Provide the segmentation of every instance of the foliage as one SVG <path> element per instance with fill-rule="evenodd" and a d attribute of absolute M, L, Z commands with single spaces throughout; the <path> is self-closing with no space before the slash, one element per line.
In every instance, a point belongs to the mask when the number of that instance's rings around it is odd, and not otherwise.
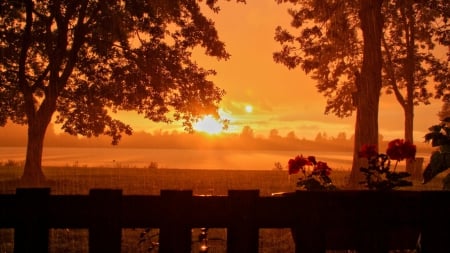
<path fill-rule="evenodd" d="M 220 59 L 228 59 L 224 43 L 220 41 L 212 20 L 204 16 L 198 2 L 193 0 L 155 1 L 134 0 L 130 1 L 38 1 L 0 1 L 0 100 L 0 126 L 4 126 L 9 120 L 19 124 L 28 124 L 30 134 L 24 176 L 33 177 L 41 176 L 41 157 L 44 135 L 49 122 L 55 118 L 65 132 L 74 135 L 93 136 L 108 135 L 116 145 L 124 134 L 132 134 L 131 126 L 112 117 L 113 113 L 133 110 L 150 120 L 160 122 L 182 121 L 187 130 L 192 129 L 192 121 L 204 114 L 217 115 L 217 106 L 225 92 L 208 79 L 215 71 L 201 68 L 191 58 L 194 48 L 204 48 L 205 54 Z M 219 10 L 215 0 L 208 0 L 206 5 L 215 12 Z"/>
<path fill-rule="evenodd" d="M 450 96 L 448 84 L 449 76 L 449 61 L 441 58 L 435 49 L 436 44 L 449 45 L 449 41 L 440 41 L 436 31 L 443 30 L 450 31 L 448 22 L 450 6 L 449 1 L 386 1 L 383 10 L 385 21 L 382 43 L 383 53 L 383 83 L 387 94 L 393 94 L 403 109 L 405 116 L 405 139 L 413 141 L 413 132 L 414 106 L 421 104 L 429 104 L 432 97 L 446 99 Z M 435 82 L 435 94 L 429 91 L 429 82 Z"/>
<path fill-rule="evenodd" d="M 428 164 L 423 173 L 423 183 L 427 183 L 436 176 L 442 172 L 446 171 L 450 166 L 450 126 L 449 128 L 450 121 L 450 117 L 446 117 L 448 118 L 444 118 L 440 124 L 434 125 L 429 128 L 429 132 L 424 137 L 426 142 L 431 142 L 432 147 L 439 147 L 439 150 L 434 151 L 431 155 L 429 164 Z M 450 173 L 443 181 L 443 188 L 450 191 Z"/>
<path fill-rule="evenodd" d="M 450 152 L 449 147 L 450 149 L 450 117 L 446 117 L 448 118 L 443 119 L 441 123 L 433 126 L 429 127 L 429 132 L 424 136 L 425 142 L 431 142 L 432 147 L 439 147 L 442 152 Z"/>
<path fill-rule="evenodd" d="M 383 43 L 383 58 L 384 62 L 383 81 L 387 93 L 393 93 L 402 107 L 417 105 L 420 103 L 428 104 L 430 99 L 433 95 L 438 98 L 448 99 L 450 88 L 448 87 L 449 71 L 449 62 L 436 54 L 436 46 L 439 44 L 446 46 L 450 45 L 448 38 L 444 39 L 443 35 L 448 36 L 450 24 L 450 5 L 449 1 L 434 0 L 432 1 L 385 1 L 383 8 L 383 12 L 385 20 Z M 435 95 L 427 90 L 427 86 L 432 79 L 435 84 Z M 403 95 L 400 90 L 404 90 Z"/>
<path fill-rule="evenodd" d="M 325 114 L 332 113 L 340 117 L 349 117 L 356 109 L 355 140 L 355 145 L 359 146 L 363 143 L 378 143 L 378 126 L 377 122 L 378 114 L 379 95 L 381 90 L 381 70 L 382 64 L 381 43 L 383 19 L 381 13 L 382 1 L 375 0 L 359 1 L 337 1 L 325 0 L 301 1 L 279 0 L 277 2 L 293 2 L 295 7 L 288 10 L 292 17 L 291 30 L 279 27 L 276 28 L 275 40 L 282 44 L 282 49 L 273 55 L 275 61 L 283 64 L 290 68 L 300 67 L 307 74 L 317 81 L 316 86 L 320 92 L 327 98 L 327 104 L 325 108 Z M 351 185 L 356 185 L 359 180 L 359 160 L 354 158 L 358 155 L 354 150 L 352 170 L 349 180 Z"/>
<path fill-rule="evenodd" d="M 0 161 L 0 168 L 6 168 L 10 169 L 19 167 L 23 166 L 24 162 L 22 161 L 17 161 L 9 159 L 7 161 L 3 162 Z"/>
<path fill-rule="evenodd" d="M 299 67 L 317 81 L 316 88 L 328 98 L 325 113 L 333 113 L 340 117 L 350 116 L 354 108 L 352 94 L 354 90 L 355 73 L 362 64 L 362 41 L 357 35 L 359 31 L 358 3 L 354 1 L 296 1 L 296 8 L 289 9 L 288 13 L 292 17 L 291 26 L 296 32 L 277 26 L 274 39 L 282 45 L 282 49 L 273 55 L 275 62 L 284 64 L 291 69 Z M 277 2 L 287 2 L 281 0 Z"/>
<path fill-rule="evenodd" d="M 337 189 L 335 185 L 334 186 L 331 179 L 329 176 L 332 169 L 328 166 L 326 162 L 316 161 L 315 156 L 304 157 L 301 155 L 289 160 L 288 163 L 288 171 L 289 175 L 294 174 L 301 173 L 301 177 L 298 179 L 297 186 L 304 189 L 309 190 L 333 190 Z"/>
<path fill-rule="evenodd" d="M 332 113 L 340 117 L 348 117 L 356 110 L 355 144 L 356 148 L 365 143 L 377 144 L 379 95 L 383 86 L 387 93 L 394 93 L 405 114 L 405 139 L 413 141 L 414 105 L 428 104 L 431 97 L 447 99 L 450 94 L 449 77 L 449 62 L 438 58 L 432 54 L 438 44 L 447 47 L 450 43 L 448 38 L 450 23 L 450 2 L 445 0 L 421 1 L 370 0 L 360 1 L 343 1 L 321 0 L 302 1 L 298 0 L 277 0 L 278 3 L 290 2 L 294 5 L 288 12 L 292 19 L 290 28 L 276 27 L 275 40 L 281 44 L 281 49 L 273 55 L 275 62 L 281 63 L 292 69 L 298 67 L 317 81 L 316 87 L 327 99 L 325 114 Z M 359 160 L 355 151 L 350 182 L 355 185 L 359 180 Z M 430 82 L 434 82 L 435 94 L 430 91 Z"/>
<path fill-rule="evenodd" d="M 354 96 L 360 76 L 360 69 L 363 59 L 363 40 L 361 33 L 360 4 L 356 1 L 306 1 L 278 0 L 277 3 L 288 2 L 295 2 L 295 7 L 290 8 L 288 12 L 292 19 L 290 29 L 277 26 L 275 33 L 275 40 L 281 44 L 282 48 L 273 54 L 274 61 L 285 65 L 291 69 L 299 67 L 317 81 L 317 90 L 327 98 L 325 113 L 332 113 L 340 117 L 350 116 L 354 108 Z M 382 43 L 383 63 L 383 83 L 387 93 L 394 93 L 402 107 L 411 99 L 414 105 L 421 103 L 428 104 L 432 93 L 427 89 L 427 85 L 434 77 L 435 85 L 435 98 L 445 98 L 450 96 L 450 89 L 448 85 L 449 75 L 449 61 L 442 60 L 433 54 L 437 44 L 446 46 L 450 45 L 448 38 L 450 17 L 450 3 L 444 0 L 422 1 L 399 1 L 390 0 L 383 1 L 382 12 L 384 22 Z M 401 95 L 401 90 L 406 90 L 408 87 L 410 90 Z M 411 76 L 413 78 L 412 83 L 408 83 Z"/>
<path fill-rule="evenodd" d="M 413 185 L 410 181 L 404 180 L 411 175 L 407 172 L 396 172 L 395 170 L 399 161 L 406 159 L 414 159 L 416 152 L 416 146 L 407 141 L 396 139 L 389 143 L 385 154 L 378 153 L 376 145 L 364 144 L 359 152 L 359 157 L 368 159 L 368 167 L 361 167 L 360 170 L 365 176 L 365 181 L 360 183 L 363 184 L 370 190 L 391 190 L 398 187 L 411 186 Z M 391 172 L 391 160 L 397 160 L 393 170 Z"/>
<path fill-rule="evenodd" d="M 8 118 L 17 123 L 23 123 L 51 103 L 58 113 L 57 120 L 67 133 L 89 135 L 108 134 L 118 140 L 120 132 L 129 132 L 129 126 L 111 118 L 109 113 L 121 110 L 135 110 L 151 120 L 170 122 L 171 118 L 167 114 L 175 109 L 174 118 L 184 120 L 187 128 L 192 117 L 201 113 L 212 112 L 223 92 L 206 79 L 215 72 L 203 69 L 190 59 L 192 49 L 198 46 L 204 47 L 206 54 L 222 59 L 229 57 L 215 29 L 212 21 L 203 16 L 197 3 L 185 0 L 164 2 L 136 1 L 107 3 L 102 1 L 15 2 L 5 1 L 1 5 L 2 15 L 1 35 L 3 42 L 1 47 L 2 57 L 0 64 L 2 88 L 0 94 L 2 103 L 1 124 L 5 124 Z M 36 103 L 34 113 L 25 110 L 27 103 Z"/>

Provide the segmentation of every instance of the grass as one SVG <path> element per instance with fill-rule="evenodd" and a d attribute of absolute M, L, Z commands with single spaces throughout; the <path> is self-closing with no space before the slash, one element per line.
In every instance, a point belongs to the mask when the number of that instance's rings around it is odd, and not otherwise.
<path fill-rule="evenodd" d="M 275 192 L 288 192 L 296 190 L 297 175 L 288 176 L 286 171 L 244 171 L 222 170 L 193 170 L 119 167 L 113 168 L 96 168 L 72 166 L 62 167 L 45 167 L 44 172 L 49 181 L 48 185 L 51 189 L 51 193 L 56 195 L 67 194 L 88 194 L 91 188 L 109 188 L 122 189 L 124 194 L 159 195 L 161 189 L 190 189 L 195 194 L 227 195 L 228 190 L 259 189 L 261 196 L 267 196 Z M 87 230 L 79 229 L 51 229 L 50 234 L 50 252 L 88 252 L 87 243 Z M 260 252 L 268 253 L 285 252 L 294 252 L 294 246 L 289 229 L 260 229 Z M 0 194 L 14 194 L 16 189 L 19 185 L 19 179 L 23 164 L 9 161 L 0 165 Z M 141 234 L 146 228 L 123 229 L 122 252 L 157 252 L 148 250 L 152 241 L 148 239 L 139 244 Z M 226 240 L 226 229 L 212 229 L 209 233 L 209 238 L 216 239 L 210 241 L 211 248 L 209 252 L 225 252 Z M 7 252 L 13 252 L 13 229 L 0 229 L 0 253 Z M 442 188 L 442 176 L 436 178 L 426 185 L 422 185 L 418 180 L 413 181 L 413 187 L 403 188 L 410 190 L 438 190 Z M 345 171 L 334 171 L 331 175 L 333 182 L 340 188 L 345 188 L 349 173 Z M 199 229 L 193 229 L 193 253 L 198 246 L 197 239 Z M 152 230 L 151 233 L 157 233 L 157 230 Z"/>

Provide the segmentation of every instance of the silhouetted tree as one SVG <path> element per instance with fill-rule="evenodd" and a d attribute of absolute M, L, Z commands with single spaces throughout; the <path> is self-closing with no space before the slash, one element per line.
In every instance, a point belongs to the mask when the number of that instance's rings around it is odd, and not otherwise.
<path fill-rule="evenodd" d="M 291 140 L 298 140 L 298 139 L 294 131 L 291 131 L 287 133 L 286 138 L 286 139 Z"/>
<path fill-rule="evenodd" d="M 336 138 L 336 140 L 343 141 L 347 141 L 346 133 L 344 132 L 339 132 Z"/>
<path fill-rule="evenodd" d="M 319 132 L 316 136 L 314 140 L 317 142 L 327 141 L 326 140 L 327 136 L 326 133 L 323 133 L 323 136 L 321 132 Z"/>
<path fill-rule="evenodd" d="M 249 139 L 253 139 L 254 137 L 254 130 L 249 126 L 244 126 L 241 132 L 240 136 L 243 138 Z"/>
<path fill-rule="evenodd" d="M 383 6 L 383 14 L 385 23 L 382 41 L 383 57 L 383 84 L 386 88 L 387 93 L 393 93 L 404 111 L 404 139 L 413 142 L 414 106 L 421 104 L 430 104 L 429 100 L 433 95 L 427 88 L 430 80 L 435 80 L 436 90 L 435 98 L 445 97 L 444 93 L 449 91 L 448 83 L 450 79 L 448 59 L 440 59 L 433 54 L 436 44 L 450 45 L 450 39 L 441 40 L 440 32 L 450 33 L 450 2 L 440 0 L 424 1 L 403 0 L 405 1 L 387 1 Z M 412 165 L 408 162 L 408 167 Z"/>
<path fill-rule="evenodd" d="M 282 50 L 274 54 L 274 61 L 285 64 L 289 69 L 299 66 L 317 82 L 318 91 L 322 93 L 327 97 L 326 114 L 331 112 L 340 117 L 350 116 L 356 108 L 354 156 L 350 181 L 353 183 L 357 182 L 362 178 L 359 172 L 361 161 L 358 157 L 359 147 L 364 143 L 377 144 L 378 128 L 378 109 L 381 86 L 381 32 L 383 25 L 381 11 L 382 0 L 338 1 L 324 1 L 320 0 L 304 1 L 294 1 L 299 9 L 290 9 L 289 13 L 293 19 L 290 25 L 300 31 L 297 35 L 293 35 L 287 30 L 280 27 L 276 29 L 275 39 L 283 45 Z M 288 0 L 277 0 L 277 2 L 288 2 Z M 362 37 L 357 35 L 362 33 Z"/>
<path fill-rule="evenodd" d="M 281 138 L 281 137 L 278 130 L 276 129 L 271 129 L 269 133 L 269 139 L 276 140 L 282 139 Z"/>
<path fill-rule="evenodd" d="M 428 103 L 431 93 L 426 89 L 427 81 L 425 73 L 434 78 L 436 86 L 436 97 L 443 97 L 449 94 L 448 62 L 438 60 L 431 53 L 436 41 L 448 46 L 448 1 L 439 0 L 433 1 L 380 1 L 373 1 L 297 1 L 299 9 L 289 11 L 293 18 L 291 25 L 301 30 L 299 35 L 293 35 L 288 30 L 277 27 L 276 38 L 283 46 L 282 50 L 274 55 L 274 59 L 292 68 L 299 66 L 317 80 L 317 89 L 327 97 L 326 113 L 333 113 L 340 117 L 350 116 L 355 109 L 362 111 L 363 115 L 357 115 L 355 135 L 355 146 L 353 171 L 359 171 L 357 151 L 363 142 L 376 144 L 378 128 L 377 124 L 378 104 L 380 89 L 380 78 L 378 72 L 378 66 L 380 59 L 379 39 L 383 40 L 383 83 L 387 88 L 388 93 L 395 93 L 405 112 L 405 138 L 412 140 L 413 104 Z M 384 21 L 385 36 L 379 37 L 382 23 Z M 363 123 L 365 129 L 359 129 L 360 120 L 369 120 Z M 400 92 L 402 88 L 406 90 L 404 97 Z M 383 5 L 382 14 L 379 7 Z"/>
<path fill-rule="evenodd" d="M 150 1 L 138 0 L 104 1 L 81 0 L 73 1 L 58 0 L 42 1 L 0 1 L 0 125 L 4 126 L 9 119 L 16 123 L 28 125 L 28 137 L 26 159 L 22 179 L 34 183 L 42 182 L 45 178 L 41 168 L 43 141 L 48 124 L 55 118 L 65 132 L 75 135 L 96 136 L 103 134 L 111 136 L 113 144 L 117 144 L 123 133 L 132 134 L 131 126 L 112 117 L 112 113 L 122 110 L 135 110 L 150 120 L 164 122 L 183 120 L 185 128 L 190 129 L 192 121 L 201 114 L 214 113 L 224 92 L 206 78 L 216 72 L 200 68 L 191 58 L 192 50 L 197 47 L 205 48 L 205 54 L 222 59 L 230 57 L 219 39 L 213 22 L 204 16 L 196 0 Z M 213 11 L 218 11 L 217 0 L 205 1 Z"/>

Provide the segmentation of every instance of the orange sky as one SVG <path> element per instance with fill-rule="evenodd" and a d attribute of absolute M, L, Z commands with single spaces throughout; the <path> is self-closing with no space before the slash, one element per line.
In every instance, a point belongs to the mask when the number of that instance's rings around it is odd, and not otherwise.
<path fill-rule="evenodd" d="M 204 56 L 199 52 L 196 56 L 200 65 L 206 68 L 215 69 L 218 74 L 211 79 L 227 92 L 221 103 L 221 108 L 232 118 L 229 131 L 240 131 L 244 125 L 250 126 L 257 135 L 267 136 L 271 129 L 278 129 L 282 136 L 293 130 L 298 138 L 314 139 L 318 132 L 326 132 L 330 136 L 334 136 L 340 132 L 346 132 L 349 138 L 353 133 L 354 123 L 354 117 L 341 119 L 333 115 L 323 115 L 326 101 L 324 97 L 316 91 L 315 83 L 299 69 L 289 70 L 283 65 L 274 63 L 271 55 L 281 47 L 273 40 L 276 25 L 287 27 L 291 19 L 286 12 L 288 5 L 277 5 L 274 0 L 250 0 L 245 4 L 237 4 L 233 2 L 220 2 L 221 10 L 218 14 L 211 14 L 211 18 L 215 21 L 219 34 L 220 39 L 225 42 L 227 50 L 232 55 L 228 61 L 219 61 Z M 381 99 L 379 124 L 380 132 L 386 139 L 403 138 L 403 114 L 400 106 L 393 97 L 383 95 Z M 416 107 L 415 118 L 415 141 L 423 141 L 423 136 L 429 126 L 438 122 L 437 114 L 443 104 L 438 100 L 433 100 L 431 105 Z M 180 129 L 178 124 L 168 125 L 156 124 L 134 116 L 129 117 L 136 131 L 143 130 L 151 131 L 160 129 L 167 130 Z M 253 110 L 250 114 L 244 110 L 247 105 L 253 106 Z"/>

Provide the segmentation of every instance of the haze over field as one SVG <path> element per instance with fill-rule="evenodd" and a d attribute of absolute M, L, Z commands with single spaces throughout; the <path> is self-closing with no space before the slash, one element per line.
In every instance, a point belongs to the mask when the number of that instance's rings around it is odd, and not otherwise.
<path fill-rule="evenodd" d="M 220 149 L 255 150 L 302 150 L 351 152 L 353 147 L 353 137 L 343 132 L 335 136 L 332 136 L 325 132 L 318 132 L 314 139 L 307 139 L 298 137 L 296 133 L 292 131 L 286 135 L 282 135 L 275 129 L 273 129 L 265 135 L 255 133 L 253 129 L 247 126 L 241 133 L 232 133 L 210 134 L 202 132 L 187 133 L 183 131 L 179 132 L 159 131 L 148 133 L 142 131 L 134 133 L 130 136 L 125 135 L 116 148 L 139 148 L 162 149 Z M 46 147 L 101 147 L 108 148 L 112 147 L 110 138 L 103 136 L 96 138 L 77 137 L 69 135 L 65 133 L 55 133 L 51 125 L 46 135 L 45 144 Z M 1 141 L 0 146 L 9 147 L 22 147 L 26 146 L 26 127 L 10 124 L 0 129 L 0 137 Z M 416 143 L 419 152 L 429 152 L 433 149 L 430 144 L 424 143 L 423 140 L 417 140 Z M 383 139 L 380 143 L 380 150 L 383 151 L 386 147 L 387 142 L 391 140 L 383 137 L 379 137 Z"/>
<path fill-rule="evenodd" d="M 220 37 L 225 43 L 227 50 L 232 56 L 228 61 L 219 61 L 204 55 L 202 50 L 195 55 L 199 65 L 216 70 L 217 75 L 211 78 L 219 87 L 225 89 L 226 93 L 220 105 L 223 117 L 230 119 L 230 126 L 227 132 L 238 133 L 246 126 L 250 126 L 257 135 L 267 136 L 271 129 L 277 129 L 282 137 L 293 130 L 298 138 L 313 140 L 319 132 L 325 132 L 330 136 L 335 136 L 344 131 L 349 138 L 354 133 L 355 117 L 339 118 L 333 115 L 324 115 L 326 100 L 317 90 L 316 82 L 299 68 L 289 71 L 285 66 L 274 62 L 272 54 L 281 49 L 280 44 L 274 40 L 275 28 L 279 25 L 285 27 L 289 26 L 291 19 L 287 12 L 291 4 L 284 4 L 278 5 L 274 0 L 258 0 L 240 4 L 225 1 L 220 4 L 221 9 L 220 13 L 213 13 L 205 7 L 204 11 L 214 21 Z M 387 95 L 383 93 L 380 99 L 379 125 L 380 133 L 386 139 L 403 138 L 404 119 L 403 111 L 393 94 Z M 428 131 L 428 127 L 438 122 L 437 114 L 443 103 L 439 100 L 432 100 L 430 105 L 421 105 L 415 107 L 414 137 L 416 142 L 422 142 L 424 134 Z M 179 124 L 168 125 L 152 123 L 132 113 L 122 113 L 120 117 L 131 121 L 134 128 L 138 131 L 173 130 L 182 131 Z M 442 48 L 442 58 L 446 57 L 447 49 Z"/>

